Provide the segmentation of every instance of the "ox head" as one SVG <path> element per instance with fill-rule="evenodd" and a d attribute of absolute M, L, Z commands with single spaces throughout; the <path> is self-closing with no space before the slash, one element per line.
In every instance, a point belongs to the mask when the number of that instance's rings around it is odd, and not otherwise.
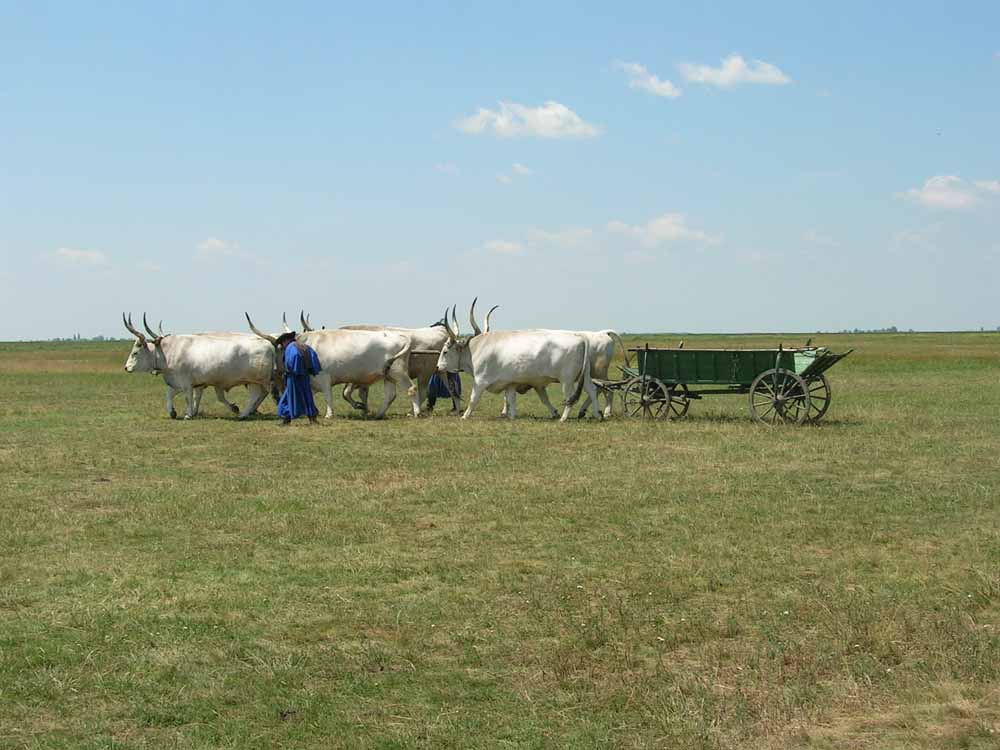
<path fill-rule="evenodd" d="M 285 377 L 284 362 L 284 356 L 285 348 L 297 339 L 297 334 L 288 327 L 284 314 L 283 323 L 284 332 L 276 337 L 259 330 L 253 323 L 246 311 L 245 316 L 251 331 L 259 337 L 271 343 L 275 350 L 274 373 L 273 386 L 283 390 Z"/>
<path fill-rule="evenodd" d="M 146 319 L 145 312 L 143 316 L 143 324 L 147 334 L 144 334 L 135 328 L 131 320 L 131 314 L 127 319 L 124 312 L 122 318 L 126 329 L 136 337 L 136 341 L 133 345 L 125 365 L 125 371 L 130 372 L 149 372 L 156 375 L 163 368 L 165 361 L 161 346 L 166 335 L 162 332 L 162 320 L 160 324 L 158 333 L 152 331 Z"/>
<path fill-rule="evenodd" d="M 448 312 L 446 308 L 443 324 L 448 334 L 448 339 L 443 346 L 437 365 L 439 371 L 455 373 L 463 370 L 472 372 L 472 360 L 469 345 L 472 340 L 483 333 L 475 319 L 474 310 L 477 298 L 475 298 L 470 308 L 470 321 L 473 331 L 472 335 L 466 336 L 461 335 L 456 314 L 456 305 L 451 309 L 452 324 L 448 320 Z"/>

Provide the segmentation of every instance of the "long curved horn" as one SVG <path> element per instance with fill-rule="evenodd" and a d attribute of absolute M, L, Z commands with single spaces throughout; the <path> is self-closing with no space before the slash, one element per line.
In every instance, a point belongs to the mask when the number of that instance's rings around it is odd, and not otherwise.
<path fill-rule="evenodd" d="M 131 317 L 130 313 L 127 321 L 124 312 L 122 314 L 123 323 L 128 331 L 134 335 L 140 342 L 144 342 L 146 337 L 136 329 L 131 322 Z"/>
<path fill-rule="evenodd" d="M 165 335 L 162 328 L 162 320 L 160 320 L 158 326 L 159 336 L 161 337 L 165 336 Z"/>
<path fill-rule="evenodd" d="M 155 340 L 159 338 L 157 334 L 152 330 L 147 321 L 146 317 L 146 313 L 144 311 L 143 316 L 143 323 L 144 327 L 150 338 Z"/>
<path fill-rule="evenodd" d="M 480 335 L 482 331 L 476 321 L 474 315 L 474 310 L 478 297 L 476 297 L 473 302 L 470 308 L 470 323 L 474 332 L 474 335 Z"/>
<path fill-rule="evenodd" d="M 284 333 L 289 333 L 293 331 L 290 328 L 287 323 L 286 314 L 283 312 L 282 322 L 283 324 Z"/>
<path fill-rule="evenodd" d="M 251 330 L 254 333 L 258 336 L 264 339 L 269 341 L 273 345 L 277 346 L 277 339 L 274 337 L 264 333 L 255 327 L 250 318 L 248 314 L 245 311 L 245 315 Z"/>
<path fill-rule="evenodd" d="M 308 319 L 303 310 L 300 310 L 300 322 L 304 331 L 307 332 L 313 330 Z"/>
<path fill-rule="evenodd" d="M 443 325 L 448 335 L 450 341 L 455 342 L 456 336 L 449 323 L 448 318 L 448 310 L 446 306 L 445 313 L 443 319 Z"/>
<path fill-rule="evenodd" d="M 452 312 L 451 310 L 452 317 L 452 321 L 454 325 L 454 334 L 457 338 L 461 335 L 460 328 L 456 313 L 457 305 L 453 305 Z"/>
<path fill-rule="evenodd" d="M 491 316 L 493 312 L 501 306 L 495 304 L 488 312 L 485 318 L 484 331 L 486 333 L 490 332 L 491 326 Z"/>

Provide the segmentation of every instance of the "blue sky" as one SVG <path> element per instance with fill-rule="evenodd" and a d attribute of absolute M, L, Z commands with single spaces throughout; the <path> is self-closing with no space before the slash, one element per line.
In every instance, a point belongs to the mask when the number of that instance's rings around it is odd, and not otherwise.
<path fill-rule="evenodd" d="M 0 340 L 121 333 L 120 312 L 146 310 L 170 331 L 241 330 L 243 309 L 264 327 L 278 328 L 281 311 L 312 310 L 313 321 L 332 326 L 349 322 L 430 323 L 451 303 L 501 304 L 496 325 L 657 331 L 835 330 L 857 327 L 944 329 L 1000 327 L 1000 9 L 998 3 L 803 4 L 517 4 L 459 9 L 443 4 L 381 6 L 219 3 L 48 4 L 0 3 Z"/>

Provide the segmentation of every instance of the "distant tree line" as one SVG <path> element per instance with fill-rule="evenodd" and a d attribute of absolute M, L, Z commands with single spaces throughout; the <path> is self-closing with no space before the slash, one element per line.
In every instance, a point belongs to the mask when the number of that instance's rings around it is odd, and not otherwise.
<path fill-rule="evenodd" d="M 902 333 L 918 333 L 913 328 L 901 332 L 896 326 L 891 326 L 886 328 L 868 329 L 862 329 L 858 328 L 850 329 L 844 329 L 838 332 L 842 334 L 874 334 L 887 333 L 891 334 Z M 987 331 L 986 327 L 982 327 L 978 330 L 983 333 Z M 995 331 L 1000 333 L 1000 326 L 997 326 Z"/>
<path fill-rule="evenodd" d="M 102 335 L 99 335 L 91 337 L 84 337 L 77 333 L 70 337 L 56 337 L 47 340 L 51 342 L 103 342 L 126 341 L 129 339 L 116 337 L 106 337 Z"/>

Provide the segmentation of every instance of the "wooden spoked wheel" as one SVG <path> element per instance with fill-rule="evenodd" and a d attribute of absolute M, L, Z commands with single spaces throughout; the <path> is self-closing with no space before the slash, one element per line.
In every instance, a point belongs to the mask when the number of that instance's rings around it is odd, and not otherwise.
<path fill-rule="evenodd" d="M 628 383 L 623 394 L 625 416 L 630 418 L 653 419 L 666 418 L 670 410 L 671 399 L 669 389 L 660 381 L 654 378 L 638 377 Z"/>
<path fill-rule="evenodd" d="M 811 400 L 808 386 L 802 378 L 792 371 L 779 368 L 775 368 L 760 374 L 752 383 L 749 395 L 751 413 L 757 421 L 767 424 L 787 423 L 800 425 L 810 417 L 810 404 Z"/>
<path fill-rule="evenodd" d="M 829 406 L 832 396 L 832 390 L 828 380 L 821 372 L 819 375 L 812 378 L 808 381 L 807 386 L 810 397 L 810 403 L 808 421 L 814 423 L 818 422 L 825 414 Z"/>
<path fill-rule="evenodd" d="M 686 384 L 678 384 L 669 388 L 670 396 L 668 419 L 680 419 L 686 416 L 690 407 L 691 400 L 688 394 L 689 392 Z"/>

